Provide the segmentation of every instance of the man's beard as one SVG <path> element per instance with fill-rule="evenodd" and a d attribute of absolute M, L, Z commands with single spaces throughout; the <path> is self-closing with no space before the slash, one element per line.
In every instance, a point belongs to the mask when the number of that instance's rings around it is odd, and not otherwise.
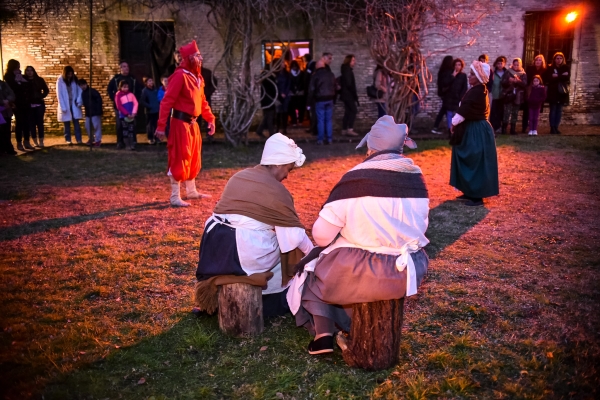
<path fill-rule="evenodd" d="M 190 56 L 186 59 L 182 60 L 181 66 L 185 69 L 191 72 L 198 77 L 200 76 L 201 68 L 201 62 L 198 62 L 195 57 L 191 56 Z"/>

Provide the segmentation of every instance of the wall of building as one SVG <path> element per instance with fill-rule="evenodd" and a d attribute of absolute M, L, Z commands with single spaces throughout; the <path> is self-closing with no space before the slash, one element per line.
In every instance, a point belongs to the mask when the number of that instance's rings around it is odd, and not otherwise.
<path fill-rule="evenodd" d="M 600 4 L 592 1 L 584 2 L 565 0 L 508 0 L 499 10 L 497 14 L 489 16 L 482 21 L 478 30 L 480 35 L 472 46 L 455 49 L 445 53 L 443 50 L 456 45 L 458 41 L 466 42 L 464 38 L 456 37 L 451 40 L 440 37 L 434 37 L 424 41 L 423 48 L 436 54 L 432 56 L 429 66 L 434 76 L 429 86 L 429 93 L 424 100 L 421 117 L 424 123 L 429 123 L 441 105 L 441 100 L 437 97 L 436 74 L 443 57 L 447 54 L 464 59 L 468 65 L 482 53 L 488 54 L 492 63 L 498 56 L 503 55 L 509 60 L 523 56 L 524 36 L 524 15 L 528 11 L 562 10 L 565 15 L 572 10 L 578 10 L 580 16 L 575 22 L 575 36 L 573 48 L 573 61 L 571 67 L 571 103 L 564 109 L 563 123 L 572 124 L 600 124 L 600 44 Z"/>
<path fill-rule="evenodd" d="M 524 13 L 528 11 L 581 9 L 580 17 L 576 22 L 575 38 L 572 71 L 571 105 L 565 108 L 564 123 L 600 123 L 600 47 L 600 7 L 591 1 L 583 4 L 570 0 L 508 0 L 498 13 L 482 21 L 475 44 L 469 47 L 454 48 L 450 53 L 469 62 L 475 59 L 482 53 L 487 53 L 492 60 L 500 54 L 510 59 L 523 56 Z M 11 58 L 20 60 L 23 71 L 26 65 L 33 65 L 40 76 L 45 78 L 50 88 L 47 104 L 46 124 L 55 130 L 60 127 L 56 119 L 57 102 L 55 88 L 56 80 L 65 65 L 73 66 L 78 76 L 88 79 L 89 63 L 89 9 L 82 3 L 75 7 L 69 16 L 59 18 L 47 17 L 20 19 L 2 27 L 2 43 L 3 65 Z M 103 9 L 104 2 L 94 3 L 93 85 L 103 95 L 104 101 L 106 131 L 110 131 L 114 118 L 112 107 L 106 94 L 106 86 L 113 75 L 118 72 L 119 52 L 119 20 L 166 20 L 174 22 L 177 46 L 192 39 L 196 40 L 203 54 L 205 67 L 213 69 L 219 60 L 222 49 L 222 39 L 207 21 L 207 7 L 191 4 L 153 10 L 121 8 Z M 356 125 L 357 130 L 367 130 L 376 118 L 376 107 L 366 96 L 366 87 L 372 83 L 372 75 L 375 65 L 371 59 L 365 36 L 341 21 L 312 28 L 304 24 L 279 29 L 276 35 L 283 40 L 313 39 L 313 49 L 317 57 L 323 52 L 333 52 L 334 59 L 331 67 L 337 77 L 340 73 L 340 67 L 345 55 L 355 54 L 357 62 L 354 69 L 360 101 L 359 113 Z M 454 37 L 450 40 L 440 37 L 428 38 L 422 47 L 431 54 L 429 65 L 434 79 L 428 84 L 429 93 L 424 98 L 417 124 L 428 127 L 440 106 L 440 100 L 436 97 L 435 74 L 445 53 L 444 49 L 467 43 L 468 37 Z M 224 99 L 224 89 L 221 85 L 213 97 L 213 107 L 218 114 Z M 337 103 L 334 117 L 338 128 L 343 114 L 343 104 Z M 261 63 L 260 46 L 256 47 L 255 67 L 258 72 Z M 215 72 L 217 77 L 225 73 L 220 66 Z"/>

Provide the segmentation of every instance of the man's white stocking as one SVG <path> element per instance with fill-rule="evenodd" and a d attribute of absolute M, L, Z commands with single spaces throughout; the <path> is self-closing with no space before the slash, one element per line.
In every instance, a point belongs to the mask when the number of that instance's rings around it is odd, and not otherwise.
<path fill-rule="evenodd" d="M 186 187 L 186 195 L 187 199 L 197 199 L 206 198 L 210 198 L 213 196 L 206 194 L 202 194 L 198 192 L 197 191 L 195 183 L 195 179 L 193 179 L 185 181 Z"/>
<path fill-rule="evenodd" d="M 171 191 L 170 203 L 171 205 L 181 207 L 185 207 L 190 206 L 190 203 L 185 202 L 181 199 L 180 194 L 180 182 L 175 180 L 172 175 L 171 177 L 170 175 L 171 186 L 172 192 Z"/>

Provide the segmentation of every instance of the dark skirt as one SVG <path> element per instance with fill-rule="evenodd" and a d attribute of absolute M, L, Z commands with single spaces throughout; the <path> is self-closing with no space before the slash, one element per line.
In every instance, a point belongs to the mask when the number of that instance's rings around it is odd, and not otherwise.
<path fill-rule="evenodd" d="M 461 144 L 452 147 L 450 185 L 461 191 L 467 196 L 475 198 L 482 198 L 499 195 L 498 165 L 496 147 L 493 129 L 487 120 L 480 121 L 465 121 L 465 132 Z"/>
<path fill-rule="evenodd" d="M 397 270 L 395 264 L 397 256 L 379 254 L 356 248 L 339 248 L 324 256 L 319 260 L 313 273 L 308 273 L 303 289 L 301 306 L 295 317 L 297 325 L 306 327 L 312 335 L 314 332 L 313 315 L 322 316 L 333 320 L 340 329 L 349 332 L 352 313 L 352 304 L 385 300 L 399 299 L 404 297 L 406 293 L 406 269 L 401 272 Z M 429 260 L 425 251 L 421 250 L 411 254 L 415 266 L 417 278 L 417 287 L 421 284 L 427 271 Z"/>

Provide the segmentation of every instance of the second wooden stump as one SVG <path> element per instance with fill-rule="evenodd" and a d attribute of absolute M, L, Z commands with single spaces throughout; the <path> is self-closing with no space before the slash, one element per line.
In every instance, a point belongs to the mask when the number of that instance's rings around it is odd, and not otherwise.
<path fill-rule="evenodd" d="M 259 287 L 241 283 L 236 283 L 220 286 L 218 297 L 218 317 L 220 330 L 229 335 L 239 337 L 253 336 L 261 334 L 264 328 L 262 298 L 262 289 Z"/>
<path fill-rule="evenodd" d="M 342 346 L 342 355 L 346 363 L 351 366 L 369 370 L 379 370 L 388 368 L 396 364 L 399 360 L 404 303 L 403 299 L 354 304 L 350 333 L 344 341 L 346 346 Z"/>

